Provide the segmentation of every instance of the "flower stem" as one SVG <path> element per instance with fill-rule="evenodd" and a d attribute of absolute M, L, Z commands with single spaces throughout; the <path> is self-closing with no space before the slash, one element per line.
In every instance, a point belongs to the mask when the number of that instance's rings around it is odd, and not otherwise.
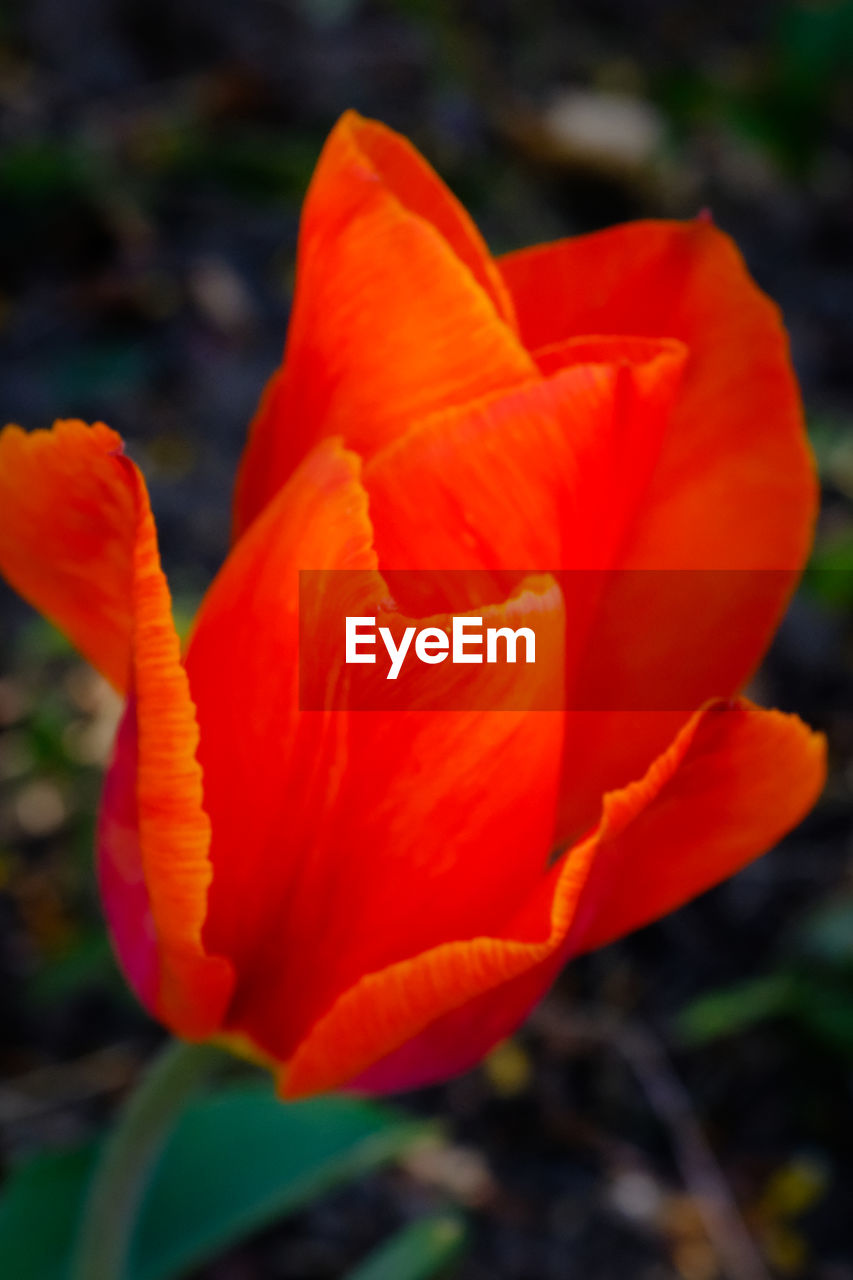
<path fill-rule="evenodd" d="M 130 1247 L 138 1213 L 149 1179 L 182 1106 L 229 1056 L 213 1046 L 170 1042 L 155 1060 L 127 1102 L 104 1145 L 88 1191 L 73 1254 L 70 1280 L 125 1280 Z"/>

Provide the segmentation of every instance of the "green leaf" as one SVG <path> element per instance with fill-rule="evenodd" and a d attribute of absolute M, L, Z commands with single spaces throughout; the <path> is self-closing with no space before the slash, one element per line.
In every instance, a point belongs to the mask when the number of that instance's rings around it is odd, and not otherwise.
<path fill-rule="evenodd" d="M 131 1267 L 132 1280 L 165 1280 L 221 1252 L 228 1244 L 393 1157 L 426 1131 L 424 1126 L 376 1104 L 337 1096 L 284 1105 L 267 1085 L 228 1090 L 188 1108 L 165 1151 L 142 1212 Z"/>
<path fill-rule="evenodd" d="M 188 1105 L 165 1149 L 140 1213 L 127 1280 L 171 1280 L 204 1263 L 238 1240 L 389 1159 L 431 1130 L 429 1126 L 382 1105 L 357 1099 L 333 1096 L 289 1104 L 280 1102 L 267 1083 L 233 1086 Z M 20 1280 L 66 1280 L 70 1249 L 97 1152 L 97 1143 L 82 1148 L 37 1157 L 9 1175 L 0 1198 L 0 1275 Z"/>
<path fill-rule="evenodd" d="M 346 1280 L 426 1280 L 444 1272 L 459 1257 L 466 1243 L 466 1234 L 464 1220 L 457 1214 L 443 1213 L 405 1227 L 389 1241 L 370 1254 L 356 1269 L 348 1274 Z"/>
<path fill-rule="evenodd" d="M 97 1152 L 96 1144 L 88 1144 L 84 1147 L 37 1156 L 7 1175 L 0 1200 L 0 1275 L 27 1280 L 64 1280 L 68 1258 L 86 1186 L 94 1169 Z"/>
<path fill-rule="evenodd" d="M 730 988 L 714 991 L 694 1001 L 681 1011 L 676 1020 L 676 1031 L 684 1043 L 696 1046 L 742 1031 L 768 1018 L 790 1012 L 796 1007 L 798 988 L 795 978 L 785 971 L 740 983 Z"/>

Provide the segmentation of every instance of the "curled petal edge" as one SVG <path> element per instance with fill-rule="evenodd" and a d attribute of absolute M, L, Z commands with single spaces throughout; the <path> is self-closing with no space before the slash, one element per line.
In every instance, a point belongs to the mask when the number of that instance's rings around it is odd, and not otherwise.
<path fill-rule="evenodd" d="M 314 1027 L 279 1074 L 279 1089 L 285 1097 L 303 1096 L 348 1084 L 379 1093 L 436 1080 L 473 1065 L 499 1038 L 510 1033 L 543 994 L 563 963 L 667 912 L 736 871 L 773 844 L 806 814 L 817 798 L 825 778 L 825 741 L 796 718 L 736 700 L 714 702 L 697 712 L 642 779 L 605 797 L 599 825 L 561 860 L 511 926 L 506 937 L 483 937 L 442 946 L 365 978 L 343 994 Z M 673 864 L 671 843 L 684 844 L 683 860 L 659 886 L 653 878 L 659 857 Z M 455 1042 L 440 1033 L 457 1013 Z M 487 1029 L 485 1042 L 478 1037 L 476 1013 Z M 417 1056 L 406 1052 L 407 1042 L 417 1043 Z"/>

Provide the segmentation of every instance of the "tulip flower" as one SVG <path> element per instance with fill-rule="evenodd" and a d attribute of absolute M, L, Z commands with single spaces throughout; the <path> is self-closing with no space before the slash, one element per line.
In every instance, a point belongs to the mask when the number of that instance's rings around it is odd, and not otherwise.
<path fill-rule="evenodd" d="M 127 700 L 103 792 L 98 833 L 99 882 L 117 956 L 145 1008 L 185 1040 L 223 1042 L 272 1066 L 285 1097 L 350 1086 L 379 1093 L 441 1079 L 469 1067 L 521 1022 L 568 960 L 648 923 L 745 866 L 793 827 L 813 805 L 825 776 L 824 741 L 794 716 L 761 708 L 738 696 L 766 649 L 810 548 L 817 488 L 780 314 L 751 280 L 735 247 L 710 221 L 645 221 L 492 258 L 468 215 L 417 152 L 389 129 L 347 113 L 331 133 L 307 193 L 299 240 L 295 296 L 283 362 L 264 391 L 236 480 L 233 547 L 203 602 L 185 655 L 176 634 L 144 480 L 112 429 L 68 420 L 30 434 L 9 426 L 0 438 L 0 568 L 11 584 L 57 625 Z M 494 626 L 529 618 L 568 655 L 560 677 L 570 685 L 592 668 L 618 691 L 609 705 L 582 707 L 576 698 L 542 712 L 502 703 L 497 666 L 479 671 L 493 706 L 444 710 L 299 709 L 299 570 L 357 570 L 419 625 L 435 611 L 411 574 L 438 569 L 486 574 L 494 589 L 471 601 Z M 702 590 L 651 606 L 642 586 L 656 571 L 693 573 Z M 591 608 L 568 585 L 588 571 L 617 571 Z M 663 680 L 676 681 L 678 703 L 654 704 Z M 727 589 L 712 592 L 702 574 L 723 574 Z"/>

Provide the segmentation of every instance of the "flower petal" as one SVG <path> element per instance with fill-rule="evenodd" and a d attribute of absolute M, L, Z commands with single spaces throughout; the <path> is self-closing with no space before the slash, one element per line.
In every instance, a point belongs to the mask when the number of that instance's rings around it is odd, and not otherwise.
<path fill-rule="evenodd" d="M 498 581 L 506 570 L 549 571 L 570 567 L 586 570 L 612 566 L 645 492 L 680 382 L 685 351 L 678 342 L 645 343 L 635 363 L 632 351 L 607 351 L 612 363 L 585 361 L 564 369 L 547 379 L 424 419 L 406 435 L 377 453 L 365 469 L 381 570 L 478 569 L 494 570 Z M 423 524 L 422 511 L 431 513 L 428 528 Z"/>
<path fill-rule="evenodd" d="M 133 621 L 132 660 L 129 699 L 106 781 L 99 820 L 98 841 L 99 875 L 108 918 L 126 926 L 115 934 L 117 949 L 131 979 L 156 980 L 154 986 L 139 992 L 158 1017 L 181 1036 L 203 1039 L 219 1026 L 234 983 L 229 961 L 206 951 L 202 938 L 212 874 L 209 819 L 203 807 L 201 768 L 197 760 L 199 733 L 173 620 L 168 587 L 160 565 L 154 522 L 142 476 L 129 458 L 114 458 L 117 485 L 122 482 L 132 495 L 136 519 L 132 531 L 132 578 L 129 584 Z M 139 874 L 147 892 L 150 915 L 143 914 Z M 149 959 L 153 940 L 158 964 Z"/>
<path fill-rule="evenodd" d="M 689 351 L 683 384 L 663 439 L 655 471 L 622 552 L 621 566 L 628 570 L 709 570 L 712 574 L 688 587 L 689 574 L 672 578 L 672 590 L 653 574 L 623 578 L 605 606 L 588 648 L 599 674 L 584 673 L 589 685 L 609 669 L 621 673 L 623 704 L 602 717 L 578 713 L 568 721 L 560 838 L 571 841 L 593 821 L 598 795 L 636 777 L 685 720 L 668 708 L 679 705 L 675 685 L 682 685 L 686 705 L 697 705 L 709 695 L 732 695 L 753 673 L 788 602 L 809 548 L 817 501 L 816 477 L 805 434 L 800 402 L 778 309 L 754 284 L 730 239 L 704 220 L 686 223 L 641 222 L 509 255 L 500 264 L 515 301 L 523 338 L 545 371 L 566 366 L 604 336 L 621 344 L 623 334 L 680 339 Z M 702 659 L 685 662 L 681 641 L 686 616 L 712 643 L 692 637 L 691 652 Z M 631 645 L 624 644 L 625 619 L 652 617 L 657 625 L 633 627 Z M 669 700 L 654 702 L 661 674 L 670 687 Z"/>
<path fill-rule="evenodd" d="M 324 1007 L 365 972 L 505 919 L 545 867 L 552 839 L 562 736 L 562 714 L 519 711 L 299 711 L 297 612 L 300 568 L 362 569 L 368 585 L 375 559 L 357 457 L 328 440 L 316 448 L 236 548 L 204 603 L 187 661 L 201 728 L 206 803 L 212 819 L 214 879 L 206 937 L 209 946 L 232 957 L 240 978 L 225 1029 L 253 1043 L 264 1055 L 283 1060 Z M 517 608 L 540 611 L 536 642 L 562 644 L 563 611 L 559 593 L 545 583 L 522 590 Z M 477 669 L 503 688 L 507 670 L 500 665 Z M 495 621 L 517 620 L 510 602 L 492 607 Z M 388 594 L 377 573 L 374 601 Z M 434 680 L 456 678 L 449 663 Z M 305 651 L 300 660 L 332 665 Z M 555 665 L 545 662 L 542 671 L 551 680 Z M 485 704 L 500 705 L 497 692 Z"/>
<path fill-rule="evenodd" d="M 233 957 L 241 975 L 251 966 L 260 933 L 280 887 L 295 874 L 301 853 L 334 796 L 338 781 L 338 725 L 323 712 L 299 715 L 299 573 L 302 568 L 362 570 L 368 591 L 375 562 L 365 496 L 358 481 L 359 459 L 331 439 L 312 452 L 243 539 L 233 549 L 202 604 L 188 648 L 186 664 L 199 719 L 206 808 L 212 818 L 214 878 L 207 934 L 217 949 Z"/>
<path fill-rule="evenodd" d="M 770 642 L 784 602 L 792 592 L 798 575 L 791 571 L 770 570 L 716 571 L 628 569 L 587 582 L 588 575 L 563 575 L 560 581 L 566 597 L 586 609 L 587 624 L 572 665 L 574 685 L 568 688 L 560 811 L 555 838 L 561 848 L 575 841 L 595 820 L 601 795 L 635 779 L 670 742 L 693 710 L 715 696 L 731 696 L 743 688 Z"/>
<path fill-rule="evenodd" d="M 123 449 L 121 438 L 103 424 L 87 425 L 78 421 L 58 421 L 52 431 L 25 432 L 13 425 L 0 433 L 0 571 L 18 592 L 65 633 L 74 645 L 121 693 L 125 691 L 129 673 L 132 608 L 129 588 L 136 516 L 133 496 L 128 484 L 117 482 L 116 457 Z"/>
<path fill-rule="evenodd" d="M 380 122 L 364 118 L 351 109 L 343 115 L 337 127 L 343 133 L 347 133 L 375 174 L 405 209 L 432 224 L 491 299 L 498 314 L 512 329 L 517 330 L 514 307 L 508 288 L 479 231 L 467 211 L 425 159 L 407 139 Z"/>
<path fill-rule="evenodd" d="M 469 1067 L 522 1020 L 568 958 L 648 922 L 728 876 L 772 845 L 808 811 L 822 788 L 825 772 L 825 744 L 796 718 L 739 702 L 717 703 L 696 714 L 641 781 L 606 797 L 600 824 L 540 884 L 503 936 L 479 937 L 442 946 L 367 976 L 344 994 L 314 1026 L 280 1076 L 284 1095 L 298 1096 L 349 1084 L 369 1090 L 388 1091 L 430 1082 Z"/>
<path fill-rule="evenodd" d="M 535 350 L 533 356 L 542 374 L 549 377 L 575 365 L 647 365 L 663 354 L 670 353 L 686 357 L 686 347 L 674 339 L 617 334 L 575 336 Z"/>
<path fill-rule="evenodd" d="M 154 525 L 142 476 L 122 452 L 122 440 L 105 426 L 62 421 L 51 431 L 27 434 L 10 427 L 0 436 L 0 484 L 4 514 L 0 536 L 0 565 L 18 590 L 55 622 L 129 699 L 105 787 L 99 826 L 99 872 L 117 952 L 132 984 L 150 1009 L 184 1035 L 204 1034 L 218 1019 L 227 1000 L 231 972 L 226 962 L 206 954 L 201 938 L 211 871 L 208 855 L 209 824 L 201 804 L 201 775 L 195 756 L 198 734 L 171 614 L 168 589 L 160 567 Z"/>
<path fill-rule="evenodd" d="M 568 617 L 565 694 L 567 710 L 561 806 L 554 839 L 560 847 L 572 842 L 596 820 L 601 795 L 636 778 L 672 739 L 693 711 L 713 696 L 731 696 L 743 686 L 765 650 L 798 575 L 793 570 L 763 569 L 720 570 L 630 567 L 639 526 L 646 520 L 659 452 L 678 406 L 685 347 L 678 341 L 614 336 L 569 340 L 553 351 L 556 371 L 543 381 L 429 418 L 374 456 L 365 469 L 380 565 L 398 600 L 409 609 L 439 607 L 431 593 L 440 576 L 424 572 L 437 564 L 457 572 L 457 584 L 472 589 L 492 580 L 492 593 L 455 601 L 462 609 L 507 593 L 523 568 L 558 569 Z M 692 620 L 689 653 L 684 644 L 685 618 Z"/>
<path fill-rule="evenodd" d="M 816 480 L 803 426 L 803 415 L 778 308 L 754 285 L 733 242 L 707 221 L 690 222 L 640 222 L 508 255 L 499 263 L 515 300 L 523 340 L 542 359 L 567 339 L 591 334 L 678 338 L 690 349 L 684 382 L 627 564 L 640 568 L 800 569 L 809 548 L 816 506 Z"/>
<path fill-rule="evenodd" d="M 297 283 L 284 363 L 268 385 L 252 426 L 235 493 L 235 536 L 239 536 L 279 488 L 309 449 L 322 437 L 337 434 L 365 457 L 424 415 L 536 377 L 536 367 L 515 336 L 507 297 L 475 230 L 452 196 L 410 147 L 388 131 L 348 113 L 335 127 L 322 153 L 305 202 L 298 250 Z"/>

